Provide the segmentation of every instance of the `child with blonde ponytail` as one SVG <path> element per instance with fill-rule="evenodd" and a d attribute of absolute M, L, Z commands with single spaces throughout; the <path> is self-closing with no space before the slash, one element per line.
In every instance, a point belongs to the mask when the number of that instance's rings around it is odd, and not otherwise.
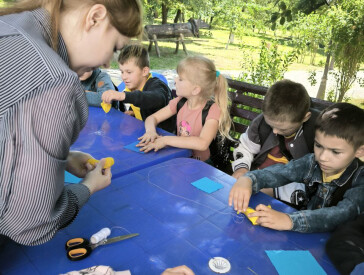
<path fill-rule="evenodd" d="M 176 84 L 176 92 L 178 97 L 170 101 L 169 105 L 148 117 L 145 122 L 146 133 L 139 138 L 140 142 L 138 146 L 141 147 L 141 151 L 148 152 L 152 150 L 157 151 L 167 146 L 182 148 L 192 149 L 194 158 L 209 162 L 210 156 L 209 146 L 219 131 L 223 138 L 229 138 L 229 132 L 231 124 L 231 119 L 229 113 L 228 106 L 227 83 L 225 77 L 220 74 L 216 69 L 212 61 L 202 56 L 192 56 L 184 59 L 180 62 L 177 68 L 178 75 L 175 80 Z M 177 113 L 177 136 L 159 136 L 156 131 L 156 125 L 161 122 L 171 117 Z M 205 117 L 207 108 L 208 111 Z"/>

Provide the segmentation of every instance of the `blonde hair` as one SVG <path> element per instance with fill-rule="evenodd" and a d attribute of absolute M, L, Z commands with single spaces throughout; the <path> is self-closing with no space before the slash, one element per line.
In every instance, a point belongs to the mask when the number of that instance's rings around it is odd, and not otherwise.
<path fill-rule="evenodd" d="M 228 89 L 228 85 L 225 77 L 220 74 L 212 61 L 202 56 L 189 56 L 180 61 L 177 67 L 177 72 L 183 74 L 192 83 L 197 85 L 202 89 L 200 94 L 205 100 L 213 99 L 219 107 L 221 111 L 219 122 L 219 131 L 223 138 L 231 138 L 229 134 L 232 122 L 229 111 L 229 100 L 227 91 Z"/>
<path fill-rule="evenodd" d="M 57 50 L 58 44 L 58 38 L 60 15 L 64 12 L 81 6 L 90 7 L 96 4 L 100 4 L 105 6 L 111 25 L 115 27 L 119 32 L 121 34 L 128 37 L 133 37 L 141 35 L 142 31 L 142 7 L 139 0 L 62 0 L 23 0 L 15 3 L 4 8 L 0 8 L 0 16 L 10 14 L 34 10 L 40 8 L 46 8 L 50 13 L 52 30 L 51 45 L 53 49 Z"/>

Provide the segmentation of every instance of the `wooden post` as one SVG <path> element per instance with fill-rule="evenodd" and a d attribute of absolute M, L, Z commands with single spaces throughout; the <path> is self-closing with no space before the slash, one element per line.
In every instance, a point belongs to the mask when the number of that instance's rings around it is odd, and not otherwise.
<path fill-rule="evenodd" d="M 187 51 L 186 46 L 183 39 L 184 39 L 184 36 L 181 32 L 180 37 L 183 48 L 184 51 L 186 55 L 188 55 Z"/>
<path fill-rule="evenodd" d="M 176 38 L 176 48 L 174 53 L 177 54 L 178 53 L 179 45 L 179 38 Z"/>
<path fill-rule="evenodd" d="M 160 52 L 157 40 L 157 37 L 154 33 L 153 36 L 153 40 L 155 44 L 155 46 L 156 52 L 158 57 L 160 58 Z"/>
<path fill-rule="evenodd" d="M 149 40 L 148 52 L 151 52 L 153 43 L 153 40 Z"/>

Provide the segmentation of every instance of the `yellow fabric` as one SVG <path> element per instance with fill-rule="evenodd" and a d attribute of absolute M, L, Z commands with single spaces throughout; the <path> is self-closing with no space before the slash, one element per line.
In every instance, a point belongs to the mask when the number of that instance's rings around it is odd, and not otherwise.
<path fill-rule="evenodd" d="M 293 138 L 296 134 L 296 132 L 294 133 L 293 134 L 289 136 L 285 136 L 286 139 Z"/>
<path fill-rule="evenodd" d="M 130 104 L 131 107 L 134 113 L 135 118 L 140 119 L 138 120 L 142 120 L 141 111 L 140 113 L 140 108 L 135 106 L 132 104 Z M 126 88 L 125 87 L 124 92 L 133 92 L 130 89 Z M 152 76 L 152 74 L 150 73 L 147 79 L 148 81 Z M 143 87 L 140 91 L 142 92 L 144 87 L 143 85 Z"/>
<path fill-rule="evenodd" d="M 105 113 L 108 113 L 109 112 L 111 108 L 111 104 L 105 103 L 104 100 L 101 104 L 101 106 Z"/>
<path fill-rule="evenodd" d="M 103 168 L 105 169 L 109 168 L 114 165 L 114 159 L 111 157 L 107 157 Z M 87 162 L 94 166 L 100 161 L 92 158 L 91 158 L 87 160 Z"/>
<path fill-rule="evenodd" d="M 283 156 L 280 158 L 274 157 L 273 155 L 269 154 L 268 153 L 267 158 L 271 159 L 276 162 L 279 163 L 287 164 L 289 162 L 287 158 Z"/>
<path fill-rule="evenodd" d="M 257 225 L 257 219 L 260 217 L 248 217 L 248 214 L 256 212 L 257 211 L 252 208 L 248 207 L 248 209 L 244 212 L 243 212 L 246 216 L 251 221 L 253 225 Z M 268 205 L 269 208 L 272 208 L 270 207 L 272 206 Z M 238 214 L 240 213 L 238 212 L 237 212 Z"/>
<path fill-rule="evenodd" d="M 336 179 L 340 178 L 340 176 L 344 173 L 345 169 L 344 170 L 334 175 L 330 176 L 326 176 L 326 175 L 323 171 L 322 174 L 323 182 L 326 183 L 328 183 Z"/>

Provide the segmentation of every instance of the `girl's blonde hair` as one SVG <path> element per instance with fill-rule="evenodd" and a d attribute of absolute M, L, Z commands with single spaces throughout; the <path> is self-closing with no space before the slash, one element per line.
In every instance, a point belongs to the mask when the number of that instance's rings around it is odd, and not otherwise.
<path fill-rule="evenodd" d="M 201 88 L 201 91 L 200 95 L 206 100 L 213 99 L 217 104 L 221 111 L 219 123 L 219 131 L 223 138 L 230 138 L 229 131 L 232 123 L 229 110 L 228 85 L 225 77 L 220 74 L 212 61 L 202 56 L 189 56 L 179 62 L 177 69 L 178 74 L 182 74 L 191 82 Z"/>
<path fill-rule="evenodd" d="M 139 0 L 22 0 L 4 8 L 0 8 L 0 16 L 10 14 L 34 10 L 40 8 L 46 8 L 50 11 L 52 31 L 51 44 L 53 49 L 57 50 L 58 44 L 58 38 L 60 14 L 64 12 L 81 6 L 90 7 L 96 4 L 103 4 L 107 10 L 108 15 L 111 25 L 115 27 L 119 32 L 121 34 L 128 37 L 135 37 L 141 35 L 142 31 L 142 7 Z"/>

